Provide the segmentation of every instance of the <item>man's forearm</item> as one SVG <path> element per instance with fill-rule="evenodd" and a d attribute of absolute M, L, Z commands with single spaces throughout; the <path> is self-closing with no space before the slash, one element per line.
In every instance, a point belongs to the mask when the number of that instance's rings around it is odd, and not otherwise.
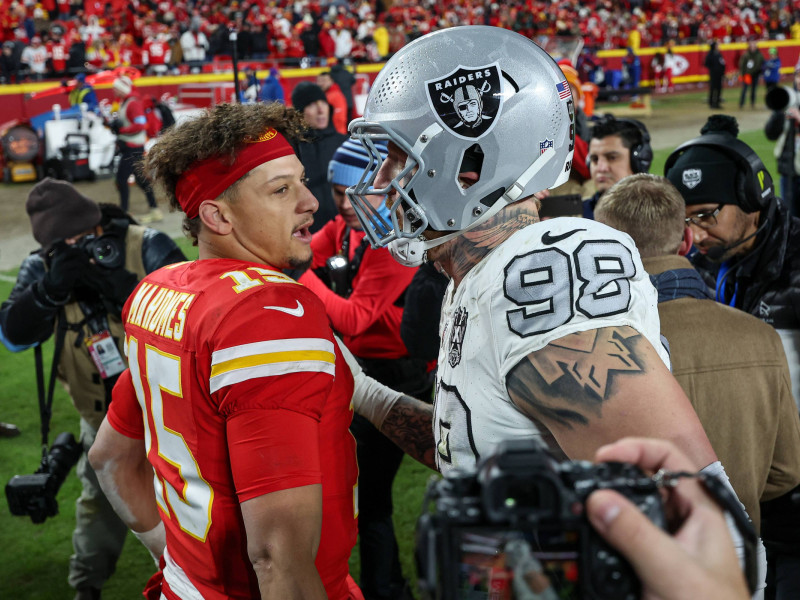
<path fill-rule="evenodd" d="M 435 470 L 435 445 L 432 427 L 433 409 L 431 405 L 411 397 L 404 395 L 395 402 L 379 430 L 411 457 L 430 468 Z"/>

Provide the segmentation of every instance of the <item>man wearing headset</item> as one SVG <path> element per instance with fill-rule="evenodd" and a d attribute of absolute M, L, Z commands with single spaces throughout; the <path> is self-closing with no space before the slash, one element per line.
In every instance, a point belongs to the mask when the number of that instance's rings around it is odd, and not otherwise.
<path fill-rule="evenodd" d="M 583 217 L 593 219 L 595 206 L 605 191 L 622 179 L 632 174 L 648 172 L 653 158 L 653 153 L 650 143 L 650 135 L 643 123 L 634 119 L 616 118 L 608 113 L 593 126 L 589 144 L 587 160 L 592 180 L 595 186 L 595 195 L 583 200 Z"/>
<path fill-rule="evenodd" d="M 697 252 L 693 257 L 694 265 L 715 293 L 716 300 L 755 315 L 775 328 L 781 337 L 791 373 L 793 394 L 796 402 L 800 396 L 800 318 L 797 311 L 800 301 L 800 219 L 790 216 L 786 207 L 775 195 L 771 176 L 753 150 L 737 138 L 738 126 L 734 118 L 720 115 L 711 117 L 701 131 L 701 136 L 682 144 L 667 158 L 664 175 L 677 187 L 686 204 L 686 219 L 693 232 Z M 784 585 L 791 582 L 793 593 L 782 597 L 797 597 L 800 583 L 800 507 L 794 505 L 791 493 L 762 505 L 762 535 L 767 548 L 770 572 Z"/>

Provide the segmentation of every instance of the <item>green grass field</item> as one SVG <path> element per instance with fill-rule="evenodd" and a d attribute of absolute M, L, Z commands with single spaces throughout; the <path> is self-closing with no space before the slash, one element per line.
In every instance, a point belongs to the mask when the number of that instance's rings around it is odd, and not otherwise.
<path fill-rule="evenodd" d="M 74 502 L 80 492 L 80 485 L 73 468 L 59 493 L 60 514 L 42 524 L 34 525 L 26 518 L 11 516 L 5 501 L 0 501 L 0 545 L 3 549 L 0 565 L 0 598 L 32 600 L 62 600 L 73 596 L 66 582 L 71 545 L 71 533 L 74 523 Z M 14 474 L 30 474 L 37 468 L 41 454 L 33 351 L 12 354 L 0 346 L 0 380 L 3 386 L 0 401 L 0 420 L 17 424 L 23 432 L 18 438 L 0 439 L 0 480 L 4 485 Z M 413 535 L 415 522 L 420 512 L 424 487 L 432 472 L 411 460 L 406 458 L 396 479 L 394 488 L 396 529 L 405 573 L 413 576 Z M 103 596 L 105 600 L 120 600 L 140 597 L 141 589 L 153 570 L 152 561 L 143 547 L 130 534 L 115 574 L 104 589 Z M 57 385 L 51 429 L 50 442 L 59 432 L 68 431 L 78 434 L 78 416 L 64 390 Z M 760 130 L 741 133 L 740 138 L 752 146 L 762 158 L 769 169 L 773 169 L 772 145 Z M 669 98 L 659 97 L 657 103 L 684 103 L 687 110 L 696 110 L 705 93 L 697 92 Z M 12 286 L 15 272 L 0 274 L 0 300 L 7 298 Z M 651 172 L 661 174 L 669 150 L 656 151 Z M 188 256 L 196 257 L 196 250 L 183 240 L 179 240 Z M 358 581 L 357 550 L 351 562 L 351 571 Z M 49 365 L 52 343 L 45 344 L 45 364 Z"/>

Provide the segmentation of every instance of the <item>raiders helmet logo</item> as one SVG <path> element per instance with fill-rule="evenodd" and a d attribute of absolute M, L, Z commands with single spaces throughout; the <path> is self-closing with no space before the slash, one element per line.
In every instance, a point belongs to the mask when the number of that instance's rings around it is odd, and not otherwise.
<path fill-rule="evenodd" d="M 460 66 L 444 77 L 425 82 L 429 102 L 438 121 L 456 136 L 467 140 L 480 138 L 488 133 L 493 127 L 501 113 L 503 100 L 501 93 L 501 78 L 499 65 L 494 63 L 483 67 L 471 68 Z"/>
<path fill-rule="evenodd" d="M 682 174 L 682 182 L 687 188 L 692 189 L 701 183 L 702 179 L 702 171 L 699 169 L 685 169 Z"/>

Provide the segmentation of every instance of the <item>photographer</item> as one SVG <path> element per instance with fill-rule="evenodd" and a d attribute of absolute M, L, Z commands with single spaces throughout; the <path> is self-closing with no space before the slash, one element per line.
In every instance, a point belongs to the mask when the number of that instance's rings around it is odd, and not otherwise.
<path fill-rule="evenodd" d="M 800 212 L 800 155 L 797 148 L 800 138 L 798 131 L 800 124 L 800 109 L 796 101 L 800 87 L 800 67 L 795 67 L 793 78 L 793 85 L 794 95 L 787 94 L 788 98 L 796 100 L 773 111 L 764 128 L 764 132 L 767 138 L 776 142 L 774 150 L 774 154 L 777 160 L 777 170 L 780 176 L 780 183 L 781 197 L 793 216 L 798 216 Z M 768 99 L 782 97 L 781 90 L 768 95 Z"/>
<path fill-rule="evenodd" d="M 6 339 L 15 346 L 42 343 L 54 334 L 63 339 L 63 348 L 58 359 L 58 377 L 67 387 L 80 417 L 81 442 L 84 450 L 88 450 L 104 417 L 118 373 L 127 366 L 120 347 L 124 334 L 120 318 L 121 307 L 141 277 L 165 265 L 186 259 L 173 241 L 163 233 L 139 226 L 115 206 L 99 206 L 66 182 L 46 178 L 32 189 L 26 203 L 34 237 L 43 247 L 23 261 L 10 296 L 0 307 L 0 327 Z M 74 553 L 71 557 L 68 582 L 77 590 L 76 600 L 100 598 L 100 590 L 113 572 L 128 529 L 118 518 L 102 493 L 84 452 L 76 469 L 84 490 L 76 505 L 76 526 L 73 536 Z"/>

